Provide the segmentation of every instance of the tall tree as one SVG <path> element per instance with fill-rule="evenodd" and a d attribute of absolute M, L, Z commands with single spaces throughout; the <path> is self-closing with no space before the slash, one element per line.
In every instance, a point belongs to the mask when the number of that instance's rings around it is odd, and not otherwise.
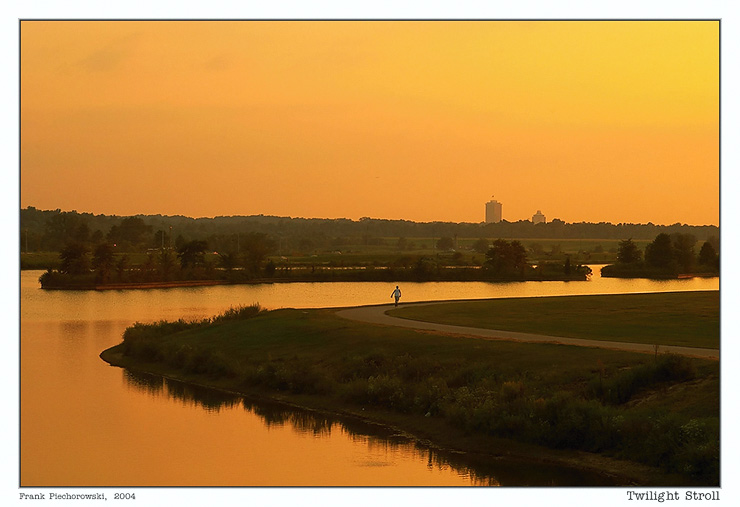
<path fill-rule="evenodd" d="M 510 242 L 502 239 L 498 239 L 493 242 L 491 247 L 486 254 L 487 259 L 484 266 L 496 274 L 514 274 L 524 269 L 527 265 L 526 256 L 526 250 L 520 242 L 515 240 Z"/>
<path fill-rule="evenodd" d="M 200 240 L 194 240 L 184 244 L 176 251 L 182 268 L 185 269 L 203 265 L 205 260 L 205 253 L 208 247 L 207 242 Z"/>
<path fill-rule="evenodd" d="M 114 258 L 113 249 L 108 243 L 103 243 L 96 246 L 93 254 L 92 265 L 93 269 L 97 272 L 97 277 L 99 281 L 104 282 L 108 280 L 114 264 Z"/>
<path fill-rule="evenodd" d="M 675 258 L 678 265 L 683 272 L 688 272 L 693 269 L 696 259 L 695 251 L 696 237 L 690 234 L 674 233 L 671 237 Z"/>
<path fill-rule="evenodd" d="M 61 264 L 60 269 L 61 272 L 71 274 L 83 274 L 89 271 L 90 262 L 87 255 L 88 251 L 87 247 L 79 243 L 69 243 L 64 247 L 60 253 Z"/>
<path fill-rule="evenodd" d="M 175 256 L 174 251 L 168 248 L 160 250 L 158 257 L 159 270 L 164 279 L 164 280 L 168 280 L 173 272 L 176 268 L 175 260 Z"/>
<path fill-rule="evenodd" d="M 708 266 L 715 267 L 718 265 L 718 256 L 714 248 L 710 242 L 706 241 L 702 246 L 700 250 L 698 260 L 700 265 L 704 266 Z"/>
<path fill-rule="evenodd" d="M 254 272 L 258 272 L 264 259 L 269 253 L 275 249 L 275 241 L 263 233 L 250 232 L 242 235 L 242 250 L 246 267 Z"/>
<path fill-rule="evenodd" d="M 617 258 L 617 263 L 630 264 L 639 262 L 641 258 L 641 252 L 635 243 L 631 239 L 620 241 L 618 249 Z"/>
<path fill-rule="evenodd" d="M 654 241 L 647 245 L 645 252 L 645 261 L 651 266 L 658 268 L 673 269 L 675 266 L 675 258 L 672 241 L 669 235 L 661 232 L 654 240 Z"/>

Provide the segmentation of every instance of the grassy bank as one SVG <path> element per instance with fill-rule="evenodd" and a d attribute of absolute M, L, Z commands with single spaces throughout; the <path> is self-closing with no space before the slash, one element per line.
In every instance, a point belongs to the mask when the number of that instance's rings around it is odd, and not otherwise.
<path fill-rule="evenodd" d="M 624 474 L 635 478 L 644 475 L 643 464 L 680 476 L 680 480 L 655 474 L 645 480 L 650 484 L 718 484 L 719 370 L 718 362 L 663 355 L 658 356 L 551 344 L 525 344 L 450 337 L 404 329 L 365 325 L 337 318 L 332 310 L 282 310 L 263 312 L 250 306 L 214 320 L 136 325 L 126 330 L 123 343 L 104 352 L 101 356 L 113 364 L 168 375 L 196 383 L 301 402 L 306 406 L 365 416 L 391 423 L 450 448 L 496 454 L 504 440 L 556 450 L 581 451 L 642 464 Z"/>
<path fill-rule="evenodd" d="M 711 348 L 719 348 L 719 291 L 691 292 L 528 298 L 501 299 L 426 306 L 414 306 L 390 310 L 390 315 L 409 319 L 455 325 L 597 340 L 608 340 L 650 344 Z"/>
<path fill-rule="evenodd" d="M 659 280 L 696 277 L 718 277 L 720 274 L 719 265 L 713 266 L 699 265 L 688 271 L 681 270 L 678 266 L 674 266 L 661 268 L 650 266 L 643 262 L 638 262 L 629 264 L 619 263 L 604 266 L 601 270 L 601 276 L 607 278 L 643 278 Z"/>

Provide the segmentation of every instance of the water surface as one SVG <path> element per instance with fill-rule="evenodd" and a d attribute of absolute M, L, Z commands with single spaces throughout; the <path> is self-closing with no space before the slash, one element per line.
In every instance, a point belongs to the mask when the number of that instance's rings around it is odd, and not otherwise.
<path fill-rule="evenodd" d="M 209 316 L 236 305 L 258 302 L 265 307 L 329 307 L 387 303 L 395 283 L 309 283 L 225 286 L 123 291 L 42 291 L 37 281 L 42 271 L 22 271 L 20 277 L 21 486 L 126 486 L 385 485 L 603 485 L 599 476 L 527 463 L 487 461 L 467 456 L 434 452 L 379 427 L 253 401 L 164 380 L 160 377 L 136 374 L 107 365 L 98 356 L 101 351 L 120 342 L 123 330 L 132 323 Z M 402 301 L 689 290 L 718 290 L 718 278 L 663 281 L 600 279 L 597 273 L 591 282 L 526 282 L 493 284 L 474 282 L 404 283 Z"/>

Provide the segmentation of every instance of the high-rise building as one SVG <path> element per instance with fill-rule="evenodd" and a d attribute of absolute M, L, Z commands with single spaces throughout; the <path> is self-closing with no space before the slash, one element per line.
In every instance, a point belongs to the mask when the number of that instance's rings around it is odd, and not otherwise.
<path fill-rule="evenodd" d="M 537 210 L 537 214 L 533 215 L 532 220 L 533 224 L 544 223 L 546 223 L 546 217 L 542 214 L 541 210 Z"/>
<path fill-rule="evenodd" d="M 493 199 L 485 204 L 485 223 L 496 223 L 501 222 L 502 218 L 502 204 Z"/>

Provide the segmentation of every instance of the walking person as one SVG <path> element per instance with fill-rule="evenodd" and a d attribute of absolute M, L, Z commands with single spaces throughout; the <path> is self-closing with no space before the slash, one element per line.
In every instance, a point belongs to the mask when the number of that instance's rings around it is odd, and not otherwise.
<path fill-rule="evenodd" d="M 401 296 L 401 292 L 398 285 L 392 293 L 390 297 L 395 298 L 395 304 L 396 308 L 398 306 L 398 302 Z"/>

